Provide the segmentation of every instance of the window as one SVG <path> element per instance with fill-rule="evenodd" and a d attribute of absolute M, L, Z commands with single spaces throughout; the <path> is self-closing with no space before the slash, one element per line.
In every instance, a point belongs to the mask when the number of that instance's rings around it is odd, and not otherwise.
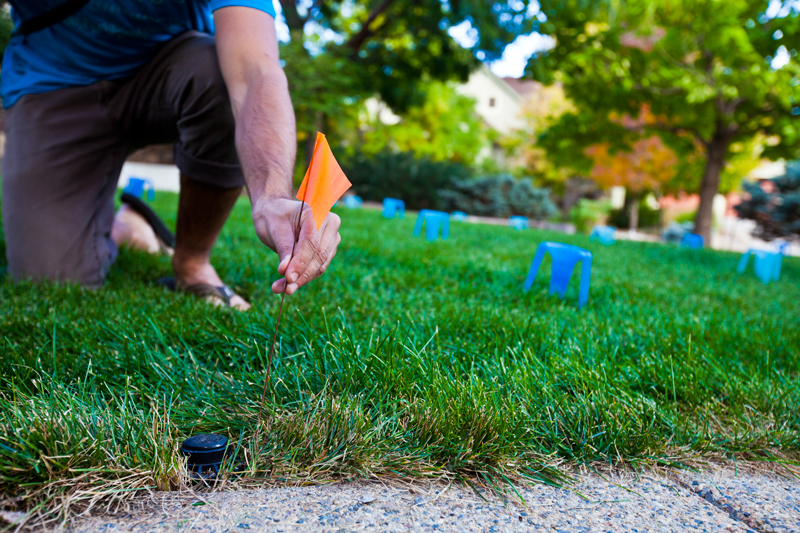
<path fill-rule="evenodd" d="M 489 107 L 495 107 L 495 98 L 493 97 L 489 99 Z"/>

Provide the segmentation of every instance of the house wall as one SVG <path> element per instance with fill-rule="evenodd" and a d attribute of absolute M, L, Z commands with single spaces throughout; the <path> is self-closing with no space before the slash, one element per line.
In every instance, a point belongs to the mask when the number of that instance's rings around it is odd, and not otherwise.
<path fill-rule="evenodd" d="M 471 74 L 467 82 L 456 87 L 459 93 L 472 98 L 476 100 L 475 112 L 491 127 L 502 134 L 507 134 L 516 129 L 521 128 L 523 124 L 520 118 L 521 106 L 521 97 L 516 93 L 501 80 L 492 74 L 486 67 L 482 67 Z"/>
<path fill-rule="evenodd" d="M 663 211 L 664 222 L 667 223 L 674 220 L 681 214 L 695 212 L 699 207 L 700 199 L 699 195 L 683 193 L 677 196 L 668 195 L 661 198 L 659 202 L 660 206 Z M 714 199 L 712 211 L 714 218 L 717 224 L 732 211 L 731 206 L 736 204 L 739 195 L 732 193 L 727 197 L 718 193 Z"/>

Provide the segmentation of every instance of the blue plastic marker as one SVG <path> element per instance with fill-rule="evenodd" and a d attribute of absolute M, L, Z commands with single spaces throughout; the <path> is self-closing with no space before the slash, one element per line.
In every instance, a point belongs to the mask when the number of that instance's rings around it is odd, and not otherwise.
<path fill-rule="evenodd" d="M 154 200 L 155 193 L 152 181 L 148 179 L 144 178 L 131 177 L 123 191 L 124 192 L 132 195 L 138 198 L 142 198 L 146 189 L 147 192 L 147 197 L 150 202 Z"/>
<path fill-rule="evenodd" d="M 383 206 L 382 217 L 389 219 L 393 219 L 396 217 L 400 219 L 404 219 L 405 205 L 402 200 L 386 197 L 383 201 Z"/>
<path fill-rule="evenodd" d="M 594 241 L 596 240 L 602 244 L 607 246 L 615 243 L 615 237 L 616 227 L 608 226 L 597 225 L 593 227 L 590 237 L 590 241 Z"/>
<path fill-rule="evenodd" d="M 682 236 L 680 243 L 680 248 L 687 247 L 693 249 L 698 249 L 704 247 L 704 239 L 701 235 L 693 233 L 687 233 Z"/>
<path fill-rule="evenodd" d="M 529 221 L 527 217 L 521 216 L 511 216 L 509 219 L 509 226 L 517 230 L 524 230 L 529 229 Z"/>
<path fill-rule="evenodd" d="M 525 293 L 530 290 L 546 253 L 550 253 L 552 260 L 550 294 L 557 293 L 563 299 L 567 290 L 572 273 L 577 263 L 581 262 L 581 272 L 578 307 L 582 307 L 588 303 L 592 262 L 592 252 L 576 246 L 552 242 L 544 242 L 539 244 L 529 270 L 524 286 Z"/>
<path fill-rule="evenodd" d="M 781 253 L 755 249 L 750 249 L 744 253 L 739 262 L 737 270 L 739 273 L 743 273 L 747 266 L 750 256 L 754 256 L 754 266 L 756 276 L 765 284 L 779 279 L 783 254 Z"/>
<path fill-rule="evenodd" d="M 354 195 L 350 195 L 343 198 L 341 203 L 346 207 L 353 209 L 354 208 L 360 208 L 363 204 L 363 200 L 358 196 Z"/>
<path fill-rule="evenodd" d="M 425 225 L 425 238 L 430 242 L 434 241 L 438 238 L 441 228 L 441 236 L 442 240 L 448 239 L 450 226 L 449 220 L 450 216 L 445 212 L 422 209 L 419 213 L 415 223 L 413 234 L 416 237 L 420 235 L 422 230 L 423 224 Z"/>

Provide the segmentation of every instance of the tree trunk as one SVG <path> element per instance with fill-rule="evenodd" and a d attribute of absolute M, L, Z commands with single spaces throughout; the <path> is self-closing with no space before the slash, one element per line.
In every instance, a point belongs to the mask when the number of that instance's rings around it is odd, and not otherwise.
<path fill-rule="evenodd" d="M 729 139 L 718 131 L 713 138 L 707 145 L 707 159 L 700 190 L 700 203 L 696 215 L 694 232 L 702 236 L 707 246 L 709 246 L 713 219 L 713 203 L 719 188 L 721 171 L 723 167 Z"/>
<path fill-rule="evenodd" d="M 581 199 L 586 198 L 594 200 L 599 196 L 599 189 L 596 182 L 583 176 L 576 176 L 571 178 L 564 183 L 564 191 L 561 199 L 560 206 L 564 220 L 568 220 L 570 211 Z"/>
<path fill-rule="evenodd" d="M 629 214 L 629 233 L 634 233 L 638 230 L 639 216 L 639 205 L 640 193 L 633 193 L 633 191 L 630 195 L 631 202 Z"/>

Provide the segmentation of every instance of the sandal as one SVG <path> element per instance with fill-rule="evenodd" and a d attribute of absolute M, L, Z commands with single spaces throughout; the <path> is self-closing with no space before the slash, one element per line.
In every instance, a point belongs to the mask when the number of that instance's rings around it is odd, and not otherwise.
<path fill-rule="evenodd" d="M 175 236 L 153 210 L 144 202 L 139 198 L 129 193 L 123 192 L 120 197 L 121 202 L 126 204 L 145 219 L 152 228 L 162 247 L 169 251 L 175 248 Z"/>
<path fill-rule="evenodd" d="M 157 283 L 171 291 L 176 292 L 186 292 L 205 299 L 211 303 L 215 303 L 218 299 L 226 308 L 232 308 L 230 301 L 235 294 L 233 290 L 226 285 L 216 286 L 204 283 L 199 283 L 183 287 L 178 287 L 175 282 L 174 278 L 169 277 L 167 278 L 160 278 Z"/>

